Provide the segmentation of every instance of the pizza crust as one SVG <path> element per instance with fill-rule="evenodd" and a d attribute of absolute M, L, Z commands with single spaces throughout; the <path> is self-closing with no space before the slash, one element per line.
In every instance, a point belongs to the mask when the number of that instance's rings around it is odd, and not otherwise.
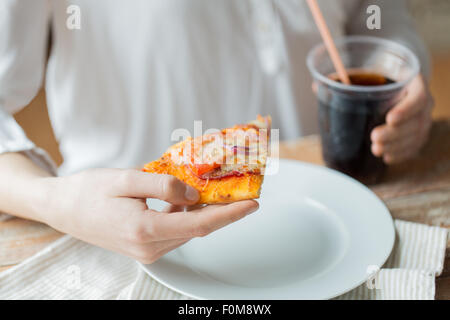
<path fill-rule="evenodd" d="M 211 179 L 207 180 L 201 179 L 191 173 L 191 172 L 185 165 L 179 166 L 172 163 L 168 155 L 164 155 L 160 159 L 147 164 L 142 170 L 149 173 L 164 174 L 168 174 L 174 176 L 182 181 L 198 190 L 200 194 L 200 198 L 197 204 L 220 204 L 259 198 L 264 176 L 248 173 L 238 176 L 230 176 L 219 179 Z"/>

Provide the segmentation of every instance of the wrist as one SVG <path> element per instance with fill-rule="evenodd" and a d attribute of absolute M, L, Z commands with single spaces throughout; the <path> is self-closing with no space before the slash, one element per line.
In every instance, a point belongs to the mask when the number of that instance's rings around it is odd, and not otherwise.
<path fill-rule="evenodd" d="M 55 200 L 58 181 L 62 178 L 54 177 L 38 177 L 40 178 L 35 178 L 30 181 L 30 188 L 27 190 L 31 190 L 31 191 L 27 198 L 27 205 L 25 209 L 27 212 L 28 217 L 27 218 L 51 225 L 53 211 L 52 204 Z"/>
<path fill-rule="evenodd" d="M 51 195 L 52 191 L 57 190 L 54 186 L 57 178 L 51 177 L 50 173 L 37 166 L 32 160 L 20 153 L 6 153 L 0 155 L 0 211 L 23 218 L 43 222 L 47 222 L 47 214 L 50 200 L 52 199 Z"/>

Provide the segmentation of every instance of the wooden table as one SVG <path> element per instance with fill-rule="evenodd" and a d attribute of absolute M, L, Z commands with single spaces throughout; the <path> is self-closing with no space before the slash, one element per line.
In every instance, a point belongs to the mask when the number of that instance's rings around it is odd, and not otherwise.
<path fill-rule="evenodd" d="M 370 188 L 385 202 L 394 218 L 450 228 L 450 121 L 435 122 L 433 127 L 430 141 L 419 157 L 407 163 L 390 167 L 382 182 Z M 0 222 L 0 271 L 4 270 L 21 262 L 61 236 L 62 234 L 45 225 L 31 221 L 16 218 Z M 287 158 L 323 165 L 319 136 L 311 136 L 290 142 L 284 142 L 280 144 L 280 157 Z M 446 262 L 443 274 L 437 280 L 436 299 L 450 299 L 450 240 L 447 244 Z"/>

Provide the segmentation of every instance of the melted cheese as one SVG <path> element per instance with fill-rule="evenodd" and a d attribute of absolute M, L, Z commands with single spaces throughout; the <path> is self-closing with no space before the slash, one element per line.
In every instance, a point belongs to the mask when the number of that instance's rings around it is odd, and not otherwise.
<path fill-rule="evenodd" d="M 265 129 L 268 122 L 260 119 L 249 126 L 237 126 L 230 129 L 226 129 L 221 132 L 189 139 L 172 147 L 170 151 L 171 160 L 178 165 L 186 165 L 190 166 L 201 165 L 211 165 L 210 170 L 201 176 L 207 178 L 220 177 L 230 175 L 234 173 L 243 173 L 247 172 L 260 173 L 261 169 L 265 167 L 268 153 L 268 131 Z"/>

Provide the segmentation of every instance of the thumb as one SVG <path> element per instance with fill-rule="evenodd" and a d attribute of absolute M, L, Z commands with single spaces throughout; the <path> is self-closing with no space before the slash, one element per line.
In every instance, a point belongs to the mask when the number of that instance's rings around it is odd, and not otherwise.
<path fill-rule="evenodd" d="M 175 205 L 191 205 L 196 203 L 199 199 L 199 194 L 197 190 L 181 181 L 175 177 L 170 175 L 155 174 L 142 172 L 137 170 L 125 170 L 121 179 L 119 179 L 117 192 L 119 196 L 139 198 L 153 198 L 165 201 Z"/>

